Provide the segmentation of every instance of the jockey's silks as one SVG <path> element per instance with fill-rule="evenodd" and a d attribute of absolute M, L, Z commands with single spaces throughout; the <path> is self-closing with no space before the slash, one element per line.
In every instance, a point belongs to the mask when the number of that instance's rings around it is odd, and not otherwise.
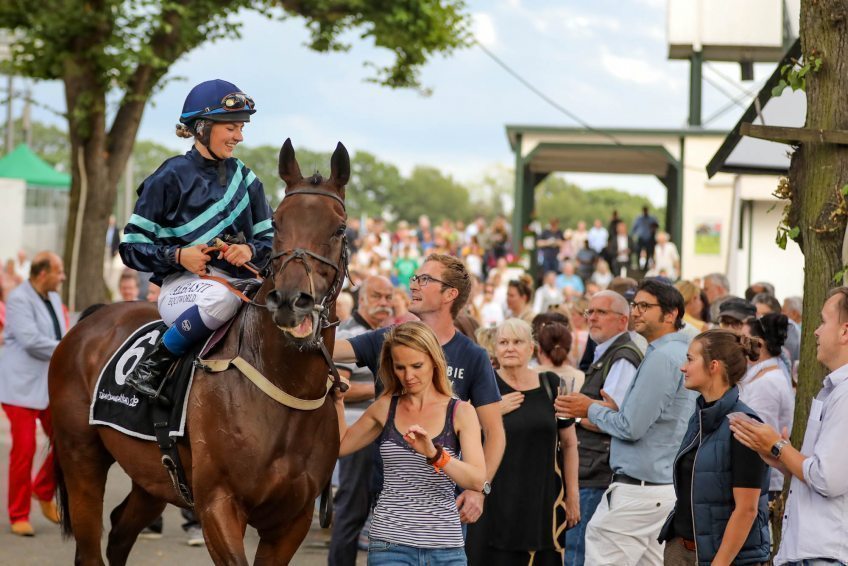
<path fill-rule="evenodd" d="M 225 159 L 226 177 L 223 185 L 218 179 L 218 161 L 204 159 L 195 147 L 185 154 L 168 159 L 140 185 L 137 191 L 139 197 L 133 213 L 124 230 L 119 249 L 124 264 L 139 271 L 154 273 L 150 280 L 160 286 L 167 275 L 183 270 L 175 258 L 177 248 L 209 243 L 214 237 L 236 236 L 240 231 L 254 251 L 252 263 L 260 266 L 264 264 L 271 249 L 273 236 L 272 215 L 261 181 L 238 158 Z M 250 278 L 254 275 L 244 268 L 238 268 L 214 255 L 209 264 L 237 278 Z"/>

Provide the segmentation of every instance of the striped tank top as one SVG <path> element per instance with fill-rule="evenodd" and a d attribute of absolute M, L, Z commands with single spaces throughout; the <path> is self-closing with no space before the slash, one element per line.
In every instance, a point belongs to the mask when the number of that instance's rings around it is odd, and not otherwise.
<path fill-rule="evenodd" d="M 422 548 L 452 548 L 465 546 L 459 516 L 456 505 L 455 483 L 445 472 L 437 473 L 424 456 L 415 452 L 403 438 L 395 424 L 395 415 L 399 396 L 394 396 L 391 400 L 388 416 L 379 440 L 379 448 L 383 463 L 384 480 L 383 489 L 377 501 L 370 530 L 370 538 L 403 545 Z M 433 443 L 440 443 L 453 459 L 459 456 L 459 443 L 453 425 L 455 408 L 458 400 L 454 398 L 449 401 L 443 430 L 433 439 Z"/>

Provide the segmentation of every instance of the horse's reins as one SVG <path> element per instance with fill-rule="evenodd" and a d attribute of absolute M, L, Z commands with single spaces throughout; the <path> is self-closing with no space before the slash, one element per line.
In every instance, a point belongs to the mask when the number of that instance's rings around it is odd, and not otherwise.
<path fill-rule="evenodd" d="M 311 258 L 333 268 L 335 275 L 332 283 L 320 301 L 313 306 L 311 315 L 313 322 L 313 336 L 332 375 L 332 379 L 328 379 L 325 393 L 320 398 L 308 400 L 297 398 L 287 393 L 275 385 L 250 363 L 240 356 L 241 338 L 240 333 L 236 357 L 229 360 L 199 360 L 200 367 L 213 373 L 221 372 L 233 365 L 261 390 L 277 402 L 289 407 L 302 410 L 314 410 L 323 405 L 327 394 L 333 387 L 343 392 L 349 387 L 343 382 L 334 362 L 325 345 L 322 331 L 337 325 L 339 321 L 329 322 L 329 306 L 334 303 L 341 288 L 345 275 L 348 275 L 348 258 L 346 238 L 343 234 L 340 259 L 337 264 L 318 254 L 302 248 L 296 248 L 273 253 L 259 277 L 268 278 L 274 276 L 273 261 L 284 257 L 275 274 L 280 274 L 291 261 L 298 260 L 304 266 L 309 282 L 311 296 L 315 296 L 315 287 L 312 274 L 313 270 L 306 258 Z M 335 199 L 346 212 L 344 200 L 333 193 L 309 189 L 290 192 L 286 197 L 304 194 L 323 196 Z M 267 307 L 267 303 L 260 303 L 244 296 L 241 292 L 237 292 L 241 299 L 253 306 Z"/>

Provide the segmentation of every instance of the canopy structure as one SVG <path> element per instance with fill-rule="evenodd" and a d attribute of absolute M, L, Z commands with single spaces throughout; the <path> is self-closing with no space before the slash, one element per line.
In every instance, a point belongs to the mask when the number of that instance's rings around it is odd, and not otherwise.
<path fill-rule="evenodd" d="M 53 188 L 57 190 L 69 190 L 71 183 L 71 175 L 57 171 L 37 155 L 25 144 L 20 144 L 12 152 L 0 159 L 0 178 L 22 179 L 29 185 Z"/>
<path fill-rule="evenodd" d="M 700 138 L 712 141 L 724 139 L 725 132 L 696 128 L 674 129 L 597 129 L 513 125 L 508 125 L 506 129 L 509 142 L 516 157 L 516 180 L 513 231 L 520 234 L 529 223 L 535 204 L 535 188 L 548 174 L 556 172 L 572 172 L 638 174 L 655 176 L 667 189 L 667 206 L 664 224 L 673 241 L 680 245 L 683 225 L 684 157 L 688 140 Z M 698 156 L 686 160 L 698 161 Z M 697 168 L 693 162 L 688 167 Z"/>

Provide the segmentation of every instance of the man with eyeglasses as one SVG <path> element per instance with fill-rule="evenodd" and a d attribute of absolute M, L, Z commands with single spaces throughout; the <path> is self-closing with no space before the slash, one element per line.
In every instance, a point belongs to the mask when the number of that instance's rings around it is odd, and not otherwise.
<path fill-rule="evenodd" d="M 623 403 L 625 394 L 631 383 L 642 360 L 642 352 L 632 340 L 628 331 L 630 308 L 626 299 L 614 291 L 605 290 L 594 295 L 584 313 L 587 323 L 590 338 L 597 344 L 592 362 L 585 372 L 585 380 L 580 393 L 596 400 L 602 400 L 605 393 L 619 405 Z M 609 484 L 612 474 L 609 464 L 609 458 L 611 437 L 586 420 L 581 420 L 576 430 L 578 440 L 579 472 L 580 521 L 571 529 L 566 532 L 566 563 L 575 566 L 584 566 L 584 539 L 586 527 Z"/>
<path fill-rule="evenodd" d="M 484 435 L 484 451 L 488 481 L 493 478 L 502 458 L 506 442 L 499 402 L 501 398 L 491 363 L 485 350 L 455 329 L 454 320 L 468 301 L 472 285 L 472 279 L 464 264 L 455 257 L 442 254 L 431 254 L 410 281 L 411 302 L 408 310 L 417 316 L 433 330 L 443 348 L 448 365 L 447 369 L 454 393 L 459 399 L 468 401 L 475 407 Z M 332 359 L 338 363 L 355 363 L 359 366 L 367 366 L 374 375 L 378 375 L 380 355 L 387 328 L 382 328 L 344 340 L 336 340 Z M 478 520 L 483 511 L 484 493 L 466 490 L 457 498 L 461 522 L 472 523 Z M 486 481 L 487 489 L 492 489 Z"/>
<path fill-rule="evenodd" d="M 846 518 L 848 514 L 848 454 L 844 437 L 848 429 L 848 287 L 838 287 L 829 292 L 821 310 L 821 322 L 815 331 L 817 360 L 829 370 L 816 397 L 812 400 L 804 436 L 800 450 L 793 446 L 786 431 L 777 431 L 767 424 L 732 419 L 730 427 L 736 439 L 759 454 L 764 461 L 791 479 L 783 517 L 781 542 L 773 563 L 779 566 L 836 566 L 848 564 L 848 546 L 846 542 Z"/>
<path fill-rule="evenodd" d="M 657 534 L 675 503 L 672 474 L 673 462 L 695 406 L 695 394 L 684 387 L 681 367 L 685 361 L 689 339 L 681 333 L 684 304 L 681 294 L 671 285 L 655 279 L 641 281 L 631 306 L 634 329 L 649 341 L 648 348 L 620 407 L 607 395 L 601 402 L 580 393 L 557 397 L 558 416 L 587 418 L 602 431 L 611 436 L 610 461 L 612 480 L 587 527 L 585 558 L 586 564 L 625 566 L 663 563 L 663 545 L 657 542 Z"/>

